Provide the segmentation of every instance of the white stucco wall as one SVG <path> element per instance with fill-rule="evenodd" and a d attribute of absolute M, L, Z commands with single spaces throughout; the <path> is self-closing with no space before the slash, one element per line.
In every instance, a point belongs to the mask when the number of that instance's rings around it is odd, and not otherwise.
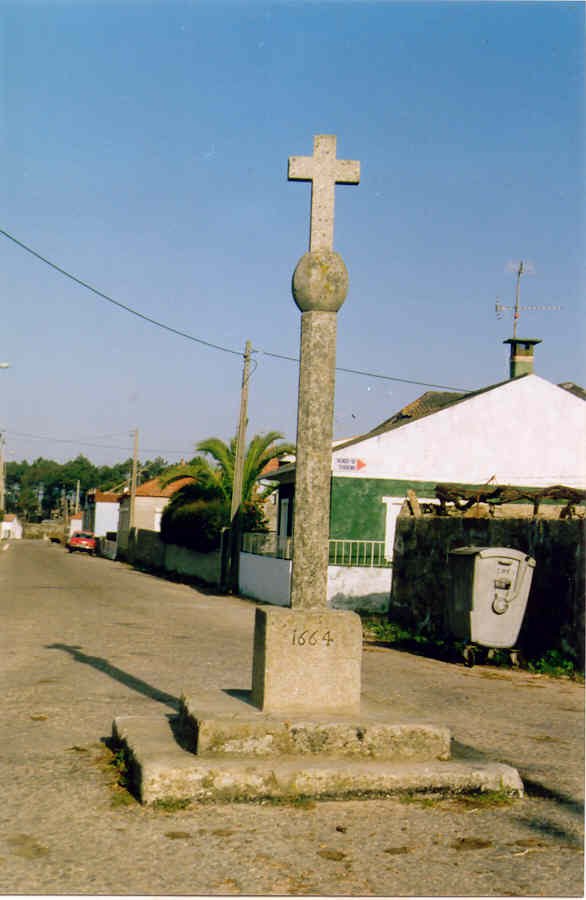
<path fill-rule="evenodd" d="M 278 558 L 246 553 L 241 553 L 239 564 L 239 592 L 246 596 L 279 606 L 289 606 L 292 561 Z"/>
<path fill-rule="evenodd" d="M 161 514 L 169 502 L 169 498 L 159 497 L 149 497 L 137 496 L 135 500 L 135 524 L 137 529 L 160 531 Z"/>
<path fill-rule="evenodd" d="M 558 484 L 586 489 L 586 402 L 534 374 L 511 381 L 450 407 L 404 425 L 387 433 L 359 442 L 333 454 L 333 471 L 335 475 L 360 478 L 369 477 L 397 478 L 408 480 L 483 483 L 494 477 L 496 483 L 544 487 Z M 344 471 L 335 460 L 350 458 L 360 459 L 360 468 L 356 471 Z"/>
<path fill-rule="evenodd" d="M 392 572 L 391 568 L 373 568 L 328 566 L 327 604 L 334 608 L 350 610 L 364 610 L 374 612 L 383 612 L 389 609 Z M 290 590 L 292 561 L 247 553 L 240 553 L 239 590 L 243 595 L 275 605 L 288 607 L 290 603 Z"/>
<path fill-rule="evenodd" d="M 97 536 L 103 536 L 108 532 L 118 532 L 119 508 L 119 504 L 110 502 L 107 503 L 98 501 L 95 506 L 95 513 L 94 534 Z"/>
<path fill-rule="evenodd" d="M 78 516 L 72 516 L 69 522 L 69 537 L 71 537 L 73 533 L 83 530 L 83 524 L 84 520 L 83 517 L 83 513 Z"/>
<path fill-rule="evenodd" d="M 2 521 L 0 524 L 0 539 L 21 539 L 23 530 L 21 523 L 17 519 L 10 521 Z"/>
<path fill-rule="evenodd" d="M 328 580 L 327 597 L 329 606 L 338 609 L 366 611 L 376 613 L 380 613 L 388 611 L 390 599 L 392 579 L 392 568 L 343 567 L 329 565 L 328 570 Z"/>

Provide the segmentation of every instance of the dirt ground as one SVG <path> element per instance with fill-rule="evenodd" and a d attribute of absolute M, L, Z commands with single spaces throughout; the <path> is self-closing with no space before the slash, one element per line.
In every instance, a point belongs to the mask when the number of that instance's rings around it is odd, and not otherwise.
<path fill-rule="evenodd" d="M 106 743 L 115 715 L 174 712 L 181 690 L 250 687 L 254 604 L 239 598 L 218 596 L 140 573 L 120 563 L 77 555 L 40 541 L 20 541 L 0 553 L 0 604 L 2 611 L 0 686 L 4 702 L 5 738 L 0 749 L 2 800 L 0 808 L 0 891 L 5 894 L 468 896 L 584 896 L 583 855 L 584 707 L 582 684 L 480 665 L 472 669 L 366 644 L 363 657 L 363 693 L 388 704 L 398 717 L 423 719 L 451 727 L 457 753 L 514 764 L 525 782 L 526 797 L 512 802 L 499 797 L 447 799 L 414 797 L 275 805 L 271 803 L 144 808 L 117 784 L 118 772 Z"/>

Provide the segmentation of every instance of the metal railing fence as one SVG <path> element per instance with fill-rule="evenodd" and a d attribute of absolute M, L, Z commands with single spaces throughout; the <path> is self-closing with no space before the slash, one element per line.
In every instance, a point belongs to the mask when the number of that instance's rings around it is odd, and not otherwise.
<path fill-rule="evenodd" d="M 385 558 L 385 542 L 372 540 L 329 539 L 329 564 L 341 566 L 376 567 L 391 567 L 391 561 Z"/>
<path fill-rule="evenodd" d="M 385 556 L 385 542 L 372 540 L 338 539 L 329 539 L 329 565 L 379 568 L 380 567 L 389 568 L 393 564 Z M 242 552 L 285 559 L 292 559 L 292 538 L 279 536 L 275 531 L 266 533 L 244 533 L 242 543 Z"/>

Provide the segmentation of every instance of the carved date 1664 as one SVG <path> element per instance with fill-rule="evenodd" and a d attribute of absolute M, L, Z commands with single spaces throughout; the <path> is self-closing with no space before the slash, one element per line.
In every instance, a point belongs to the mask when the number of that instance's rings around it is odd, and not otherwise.
<path fill-rule="evenodd" d="M 316 631 L 311 632 L 307 629 L 300 632 L 296 629 L 294 629 L 292 635 L 292 644 L 296 646 L 316 646 L 320 643 L 324 644 L 328 647 L 334 642 L 334 638 L 331 635 L 329 630 L 323 633 Z"/>

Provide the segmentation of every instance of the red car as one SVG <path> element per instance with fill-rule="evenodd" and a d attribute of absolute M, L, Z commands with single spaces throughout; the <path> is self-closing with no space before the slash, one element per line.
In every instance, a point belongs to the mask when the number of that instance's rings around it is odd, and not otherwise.
<path fill-rule="evenodd" d="M 74 551 L 86 552 L 93 556 L 96 550 L 96 541 L 92 532 L 75 532 L 70 538 L 66 545 L 68 550 L 70 553 Z"/>

